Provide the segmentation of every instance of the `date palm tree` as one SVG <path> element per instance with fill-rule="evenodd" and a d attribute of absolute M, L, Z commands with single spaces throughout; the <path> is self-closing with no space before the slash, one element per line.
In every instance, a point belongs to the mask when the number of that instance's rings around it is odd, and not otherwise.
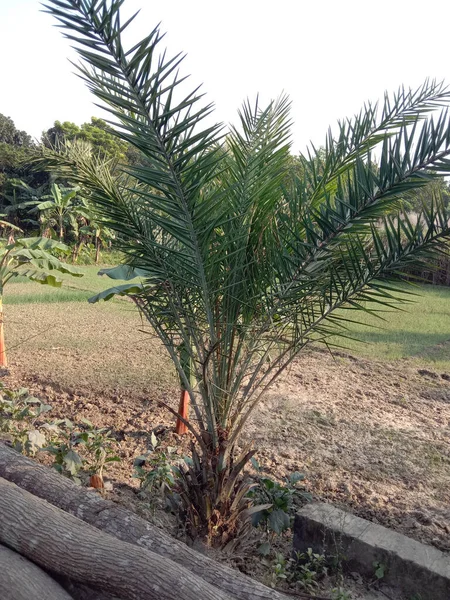
<path fill-rule="evenodd" d="M 116 232 L 128 264 L 108 273 L 113 277 L 141 275 L 141 284 L 129 283 L 101 293 L 93 301 L 129 293 L 167 349 L 191 402 L 193 419 L 181 418 L 193 436 L 192 463 L 179 472 L 180 490 L 192 531 L 223 542 L 235 534 L 247 489 L 239 483 L 239 475 L 255 450 L 247 448 L 237 456 L 237 444 L 242 430 L 267 389 L 308 345 L 347 335 L 348 315 L 342 308 L 371 311 L 397 306 L 404 296 L 397 282 L 403 270 L 446 251 L 450 233 L 449 216 L 440 201 L 424 208 L 414 223 L 400 211 L 405 194 L 450 171 L 449 90 L 441 84 L 429 81 L 416 91 L 402 89 L 380 105 L 367 104 L 358 115 L 339 124 L 336 133 L 328 132 L 323 148 L 301 157 L 294 169 L 290 149 L 290 103 L 284 95 L 266 107 L 246 101 L 239 114 L 239 124 L 226 131 L 210 122 L 212 105 L 205 105 L 198 89 L 186 94 L 186 82 L 178 74 L 182 57 L 158 52 L 162 36 L 158 27 L 131 48 L 126 48 L 122 38 L 131 21 L 122 24 L 119 11 L 124 0 L 49 0 L 47 8 L 58 20 L 67 38 L 74 42 L 83 61 L 79 70 L 91 90 L 108 109 L 117 137 L 131 144 L 148 159 L 144 166 L 128 166 L 119 177 L 84 149 L 74 146 L 63 154 L 47 153 L 47 165 L 71 173 L 71 178 L 88 189 L 106 225 Z"/>

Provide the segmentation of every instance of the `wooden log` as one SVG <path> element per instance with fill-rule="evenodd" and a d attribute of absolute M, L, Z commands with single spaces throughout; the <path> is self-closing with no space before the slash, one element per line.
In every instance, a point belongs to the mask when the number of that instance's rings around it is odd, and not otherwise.
<path fill-rule="evenodd" d="M 72 597 L 55 581 L 45 572 L 37 566 L 16 552 L 0 544 L 0 600 L 72 600 Z"/>
<path fill-rule="evenodd" d="M 58 582 L 69 594 L 73 600 L 124 600 L 114 595 L 96 590 L 85 585 L 68 579 L 69 578 L 55 577 Z"/>
<path fill-rule="evenodd" d="M 148 549 L 183 566 L 237 600 L 289 600 L 287 596 L 267 587 L 236 570 L 217 562 L 185 545 L 125 508 L 102 498 L 99 494 L 80 487 L 48 467 L 43 466 L 0 443 L 0 476 L 18 485 L 24 489 L 119 539 Z"/>
<path fill-rule="evenodd" d="M 200 578 L 192 572 L 153 552 L 119 540 L 91 526 L 80 519 L 40 499 L 7 480 L 0 478 L 0 542 L 19 552 L 44 569 L 70 579 L 118 596 L 124 600 L 217 600 L 230 600 L 229 596 Z"/>

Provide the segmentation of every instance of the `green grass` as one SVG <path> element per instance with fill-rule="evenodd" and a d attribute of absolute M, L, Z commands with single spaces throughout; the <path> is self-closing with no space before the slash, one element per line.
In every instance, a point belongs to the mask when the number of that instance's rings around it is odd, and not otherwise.
<path fill-rule="evenodd" d="M 427 285 L 404 288 L 409 291 L 413 291 L 418 295 L 412 298 L 413 302 L 402 306 L 402 311 L 385 312 L 381 314 L 385 321 L 363 312 L 342 311 L 346 317 L 358 319 L 362 324 L 348 324 L 348 335 L 355 337 L 358 341 L 346 339 L 342 340 L 334 339 L 333 341 L 346 347 L 351 353 L 370 358 L 392 360 L 404 358 L 415 358 L 436 363 L 436 367 L 450 364 L 450 288 Z"/>
<path fill-rule="evenodd" d="M 43 285 L 32 282 L 25 278 L 17 278 L 12 280 L 5 288 L 4 300 L 5 304 L 53 303 L 64 302 L 85 302 L 93 295 L 115 285 L 119 285 L 124 282 L 120 280 L 112 280 L 105 276 L 97 276 L 101 266 L 82 266 L 78 267 L 80 271 L 84 273 L 83 277 L 73 277 L 69 275 L 60 275 L 63 280 L 62 288 L 54 288 L 47 285 Z"/>
<path fill-rule="evenodd" d="M 358 320 L 362 324 L 348 324 L 347 335 L 355 339 L 333 339 L 334 343 L 344 346 L 346 351 L 359 356 L 381 360 L 391 360 L 410 358 L 423 362 L 433 363 L 435 367 L 450 370 L 450 288 L 424 285 L 415 287 L 405 286 L 406 291 L 417 293 L 414 297 L 408 296 L 413 302 L 401 306 L 402 310 L 382 313 L 383 320 L 363 312 L 341 311 L 346 317 Z M 79 268 L 85 275 L 81 278 L 75 278 L 68 275 L 63 276 L 64 282 L 62 288 L 53 288 L 18 279 L 7 285 L 5 293 L 5 305 L 12 304 L 76 302 L 86 302 L 90 296 L 121 282 L 98 276 L 99 266 L 83 266 Z"/>

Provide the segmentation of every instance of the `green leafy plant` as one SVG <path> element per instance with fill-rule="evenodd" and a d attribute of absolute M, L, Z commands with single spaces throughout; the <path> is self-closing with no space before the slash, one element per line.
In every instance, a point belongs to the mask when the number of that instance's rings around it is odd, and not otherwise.
<path fill-rule="evenodd" d="M 40 200 L 36 202 L 35 210 L 39 213 L 43 231 L 43 235 L 50 230 L 54 228 L 60 242 L 64 241 L 66 230 L 68 224 L 76 225 L 76 213 L 78 188 L 72 189 L 61 188 L 57 183 L 52 183 L 49 194 L 42 196 Z"/>
<path fill-rule="evenodd" d="M 261 468 L 256 459 L 252 458 L 251 461 L 253 466 L 257 473 L 254 481 L 258 484 L 247 494 L 252 499 L 256 505 L 270 505 L 270 507 L 253 514 L 252 521 L 254 525 L 263 525 L 270 531 L 279 534 L 291 527 L 293 517 L 296 505 L 312 499 L 311 494 L 298 487 L 298 484 L 304 480 L 305 476 L 298 472 L 292 473 L 289 477 L 285 477 L 282 484 L 269 477 L 263 475 Z"/>
<path fill-rule="evenodd" d="M 275 587 L 280 580 L 284 581 L 289 584 L 295 584 L 306 591 L 313 591 L 317 589 L 321 580 L 327 576 L 328 572 L 326 557 L 322 554 L 314 553 L 310 547 L 306 553 L 296 553 L 294 557 L 290 558 L 286 558 L 282 553 L 276 551 L 272 558 L 265 558 L 262 562 L 270 569 L 269 580 L 269 585 Z"/>
<path fill-rule="evenodd" d="M 124 0 L 47 0 L 47 7 L 81 55 L 80 75 L 109 112 L 116 136 L 134 147 L 146 160 L 115 172 L 90 149 L 75 144 L 59 153 L 46 150 L 42 159 L 47 167 L 88 190 L 106 226 L 115 231 L 131 275 L 141 273 L 141 285 L 129 284 L 101 293 L 91 301 L 128 293 L 163 342 L 177 370 L 183 389 L 187 391 L 195 418 L 177 415 L 193 435 L 192 464 L 187 471 L 179 470 L 181 493 L 192 532 L 220 544 L 238 531 L 237 522 L 249 514 L 241 503 L 248 490 L 240 474 L 255 451 L 248 449 L 237 457 L 237 441 L 264 393 L 310 343 L 329 344 L 333 335 L 345 340 L 349 317 L 341 308 L 374 312 L 398 307 L 406 298 L 395 284 L 405 269 L 431 260 L 447 249 L 450 230 L 448 210 L 441 200 L 424 207 L 413 221 L 402 209 L 404 196 L 436 177 L 450 172 L 450 130 L 447 110 L 432 114 L 450 102 L 450 91 L 441 84 L 428 81 L 416 91 L 401 89 L 378 105 L 368 103 L 356 117 L 340 122 L 335 133 L 328 131 L 324 147 L 300 157 L 296 168 L 290 154 L 290 101 L 284 96 L 264 107 L 246 100 L 239 114 L 239 125 L 226 131 L 208 121 L 213 106 L 203 104 L 202 95 L 195 90 L 188 92 L 178 73 L 182 58 L 159 51 L 162 36 L 158 27 L 136 44 L 129 46 L 124 41 L 133 18 L 123 24 L 119 15 Z"/>
<path fill-rule="evenodd" d="M 84 463 L 83 459 L 75 449 L 79 442 L 78 436 L 78 432 L 72 421 L 66 418 L 51 423 L 44 426 L 50 437 L 49 444 L 43 449 L 53 456 L 53 467 L 59 472 L 69 477 L 80 485 L 81 481 L 79 475 Z"/>
<path fill-rule="evenodd" d="M 134 461 L 134 472 L 133 477 L 139 479 L 141 490 L 147 495 L 162 498 L 166 495 L 172 493 L 174 485 L 173 469 L 172 464 L 174 460 L 174 448 L 168 447 L 164 450 L 161 449 L 158 440 L 152 431 L 150 447 L 146 453 L 137 457 Z"/>
<path fill-rule="evenodd" d="M 75 424 L 69 419 L 65 418 L 43 426 L 50 435 L 50 442 L 45 449 L 53 456 L 54 461 L 53 465 L 55 469 L 81 484 L 80 472 L 87 472 L 93 475 L 99 475 L 102 479 L 104 469 L 108 463 L 120 461 L 119 457 L 115 455 L 114 447 L 116 443 L 112 437 L 108 428 L 102 428 L 96 429 L 88 419 L 82 419 L 80 424 Z"/>
<path fill-rule="evenodd" d="M 352 600 L 352 596 L 351 593 L 345 590 L 341 587 L 336 587 L 338 588 L 333 588 L 332 593 L 332 600 Z"/>
<path fill-rule="evenodd" d="M 55 252 L 68 255 L 71 250 L 65 245 L 50 239 L 37 237 L 38 238 L 19 238 L 0 248 L 0 366 L 7 366 L 6 350 L 4 336 L 3 292 L 5 287 L 9 281 L 16 277 L 24 277 L 35 282 L 60 288 L 63 280 L 55 273 L 62 273 L 77 277 L 82 277 L 83 273 L 71 266 L 63 262 L 55 256 Z"/>
<path fill-rule="evenodd" d="M 378 561 L 375 561 L 373 564 L 374 570 L 374 574 L 376 578 L 378 581 L 382 580 L 385 576 L 386 570 L 386 566 L 385 564 Z"/>
<path fill-rule="evenodd" d="M 308 591 L 314 590 L 318 587 L 320 580 L 327 576 L 328 572 L 327 561 L 325 555 L 313 552 L 309 547 L 306 553 L 296 553 L 291 566 L 291 581 L 298 583 L 302 588 Z"/>
<path fill-rule="evenodd" d="M 265 559 L 262 561 L 264 565 L 268 567 L 269 571 L 268 580 L 267 582 L 269 586 L 276 587 L 279 582 L 284 582 L 288 579 L 289 567 L 290 561 L 281 553 L 277 552 L 271 560 Z"/>
<path fill-rule="evenodd" d="M 46 441 L 45 435 L 36 427 L 36 421 L 50 410 L 51 406 L 30 395 L 28 389 L 24 388 L 17 390 L 11 390 L 0 383 L 0 433 L 5 434 L 6 439 L 10 440 L 16 450 L 27 455 L 33 455 L 45 445 Z"/>
<path fill-rule="evenodd" d="M 82 418 L 78 430 L 75 434 L 76 443 L 84 445 L 84 468 L 88 470 L 91 474 L 96 474 L 103 478 L 103 472 L 109 463 L 116 462 L 120 462 L 120 458 L 116 454 L 116 440 L 112 437 L 110 428 L 96 428 L 87 418 Z"/>

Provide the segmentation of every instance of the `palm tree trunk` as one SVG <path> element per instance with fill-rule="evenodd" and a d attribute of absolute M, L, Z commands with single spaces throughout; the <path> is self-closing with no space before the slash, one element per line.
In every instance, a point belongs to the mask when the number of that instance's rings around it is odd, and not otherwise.
<path fill-rule="evenodd" d="M 83 245 L 83 239 L 81 239 L 78 244 L 75 245 L 72 257 L 72 261 L 73 263 L 77 262 L 80 253 Z"/>
<path fill-rule="evenodd" d="M 182 418 L 188 421 L 189 409 L 189 393 L 185 390 L 181 388 L 179 408 L 178 411 Z M 187 433 L 187 428 L 185 424 L 179 419 L 177 419 L 176 428 L 176 434 L 181 435 Z"/>
<path fill-rule="evenodd" d="M 5 343 L 4 334 L 4 326 L 3 309 L 2 300 L 0 297 L 0 367 L 7 367 L 7 360 Z"/>

